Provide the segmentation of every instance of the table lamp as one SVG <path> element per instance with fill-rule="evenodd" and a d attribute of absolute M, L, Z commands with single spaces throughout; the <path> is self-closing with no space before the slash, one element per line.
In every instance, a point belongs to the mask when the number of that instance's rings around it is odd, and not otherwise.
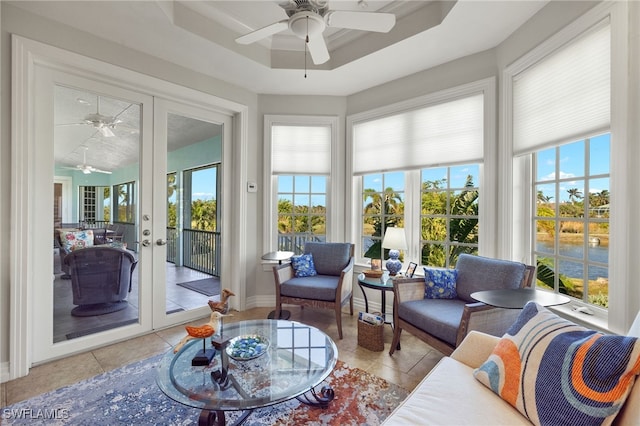
<path fill-rule="evenodd" d="M 385 235 L 382 244 L 382 248 L 389 249 L 389 258 L 386 263 L 386 267 L 391 276 L 395 276 L 402 268 L 402 264 L 399 260 L 399 250 L 406 250 L 407 246 L 404 228 L 390 227 L 386 228 Z"/>

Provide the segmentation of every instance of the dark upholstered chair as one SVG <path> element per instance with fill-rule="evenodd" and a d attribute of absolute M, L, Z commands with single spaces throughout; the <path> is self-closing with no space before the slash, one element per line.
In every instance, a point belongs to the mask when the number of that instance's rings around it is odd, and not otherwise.
<path fill-rule="evenodd" d="M 531 287 L 535 273 L 535 267 L 521 263 L 464 254 L 460 254 L 456 266 L 457 274 L 456 285 L 457 299 L 425 299 L 425 281 L 423 277 L 394 280 L 394 335 L 389 354 L 393 354 L 399 344 L 402 330 L 407 331 L 446 355 L 450 355 L 471 329 L 501 337 L 517 317 L 521 310 L 496 308 L 476 301 L 469 296 L 476 291 L 499 289 Z"/>
<path fill-rule="evenodd" d="M 296 277 L 291 264 L 278 265 L 273 267 L 276 289 L 276 301 L 275 318 L 279 318 L 282 308 L 282 304 L 289 304 L 334 310 L 336 317 L 339 339 L 343 338 L 341 315 L 342 306 L 349 302 L 351 315 L 353 315 L 353 272 L 354 260 L 353 256 L 354 246 L 349 243 L 325 243 L 307 242 L 303 253 L 312 255 L 317 275 L 308 277 Z"/>
<path fill-rule="evenodd" d="M 74 316 L 92 316 L 105 314 L 121 310 L 127 307 L 126 297 L 131 288 L 132 275 L 137 263 L 133 254 L 125 250 L 103 246 L 96 246 L 70 252 L 64 259 L 69 270 L 73 294 L 73 304 L 77 306 L 70 312 Z"/>
<path fill-rule="evenodd" d="M 82 230 L 70 228 L 60 229 L 55 231 L 55 235 L 57 246 L 59 250 L 60 265 L 63 272 L 62 279 L 71 279 L 68 265 L 65 261 L 65 258 L 71 253 L 76 250 L 84 249 L 93 246 L 95 243 L 95 237 L 92 229 Z"/>

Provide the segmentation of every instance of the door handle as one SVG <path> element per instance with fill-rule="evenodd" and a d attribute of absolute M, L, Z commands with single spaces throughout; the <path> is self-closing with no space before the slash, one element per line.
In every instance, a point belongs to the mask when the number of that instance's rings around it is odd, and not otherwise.
<path fill-rule="evenodd" d="M 152 244 L 151 243 L 148 239 L 146 239 L 141 242 L 141 243 L 143 247 L 148 247 Z"/>
<path fill-rule="evenodd" d="M 155 241 L 158 246 L 162 246 L 167 244 L 167 241 L 163 239 L 159 239 Z"/>

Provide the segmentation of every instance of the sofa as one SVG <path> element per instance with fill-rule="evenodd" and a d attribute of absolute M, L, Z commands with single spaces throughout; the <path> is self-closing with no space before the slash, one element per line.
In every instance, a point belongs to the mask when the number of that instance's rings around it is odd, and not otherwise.
<path fill-rule="evenodd" d="M 460 254 L 455 269 L 430 268 L 425 266 L 425 277 L 398 279 L 394 280 L 394 335 L 390 350 L 391 356 L 399 346 L 401 333 L 405 330 L 446 355 L 449 355 L 464 338 L 469 330 L 476 330 L 501 337 L 518 315 L 518 310 L 496 308 L 476 301 L 470 296 L 474 292 L 484 290 L 531 287 L 535 274 L 535 267 L 523 263 L 466 254 Z"/>
<path fill-rule="evenodd" d="M 542 422 L 536 416 L 532 416 L 533 422 L 518 410 L 523 408 L 520 400 L 514 406 L 506 400 L 510 396 L 500 396 L 478 378 L 486 365 L 491 364 L 491 360 L 504 344 L 506 337 L 513 333 L 511 330 L 502 338 L 472 330 L 450 356 L 444 357 L 416 387 L 412 392 L 391 414 L 383 423 L 388 426 L 403 425 L 510 425 L 551 424 L 555 425 L 600 424 L 600 422 L 589 423 L 583 419 L 569 419 L 561 417 L 563 406 L 553 404 L 562 404 L 564 400 L 560 395 L 562 386 L 540 385 L 541 394 L 548 394 L 552 402 L 547 409 L 547 419 Z M 619 412 L 613 414 L 613 425 L 640 425 L 640 382 L 632 380 L 626 399 L 622 397 L 622 407 Z M 640 369 L 640 344 L 636 339 L 635 348 L 631 353 L 630 365 L 635 363 L 635 371 L 631 371 L 631 378 L 636 377 Z M 562 326 L 571 327 L 566 333 L 588 333 L 576 325 L 566 325 L 569 321 L 560 319 L 542 308 L 547 318 L 551 318 Z M 535 398 L 531 393 L 542 380 L 538 378 L 535 386 L 522 378 L 517 389 L 530 399 Z M 541 363 L 535 371 L 532 367 L 529 372 L 537 373 L 539 377 L 544 377 L 544 372 L 554 375 L 552 366 L 545 370 Z M 523 358 L 521 367 L 518 372 L 526 371 L 526 365 L 534 362 Z M 526 406 L 531 414 L 537 410 L 544 410 L 546 406 L 544 402 L 542 408 Z M 566 334 L 561 330 L 554 336 L 560 340 Z M 626 336 L 607 336 L 606 338 L 618 338 L 622 339 Z M 613 358 L 610 353 L 603 355 L 609 359 Z M 610 418 L 602 424 L 609 424 Z M 528 331 L 524 326 L 521 331 Z"/>

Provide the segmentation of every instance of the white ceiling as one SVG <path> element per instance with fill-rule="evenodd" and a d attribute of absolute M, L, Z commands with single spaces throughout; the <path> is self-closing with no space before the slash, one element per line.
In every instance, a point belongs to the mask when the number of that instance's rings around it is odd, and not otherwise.
<path fill-rule="evenodd" d="M 480 0 L 436 1 L 388 1 L 366 0 L 368 7 L 364 9 L 355 1 L 329 1 L 331 10 L 360 10 L 393 12 L 397 18 L 396 26 L 387 34 L 328 29 L 324 33 L 331 55 L 331 60 L 320 69 L 311 69 L 305 79 L 303 43 L 287 31 L 255 44 L 244 46 L 234 43 L 236 37 L 288 17 L 276 1 L 204 1 L 200 0 L 172 1 L 11 1 L 13 5 L 130 48 L 146 53 L 262 94 L 316 94 L 345 96 L 452 60 L 495 47 L 545 5 L 547 1 L 484 1 Z"/>

